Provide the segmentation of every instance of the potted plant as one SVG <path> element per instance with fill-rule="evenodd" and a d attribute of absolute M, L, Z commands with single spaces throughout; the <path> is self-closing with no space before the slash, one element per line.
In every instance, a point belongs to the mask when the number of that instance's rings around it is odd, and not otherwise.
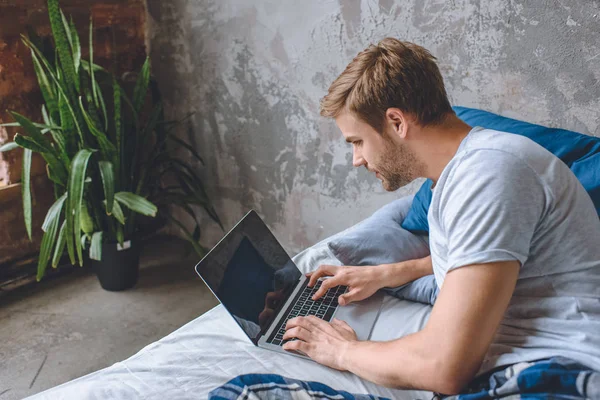
<path fill-rule="evenodd" d="M 32 152 L 40 153 L 46 163 L 48 176 L 54 186 L 55 202 L 48 211 L 42 226 L 43 234 L 38 262 L 37 281 L 42 278 L 49 263 L 56 268 L 66 248 L 71 264 L 85 264 L 84 250 L 88 254 L 103 288 L 110 290 L 122 290 L 132 287 L 137 281 L 139 263 L 138 222 L 136 214 L 155 218 L 158 210 L 157 205 L 165 205 L 165 217 L 179 225 L 198 253 L 203 254 L 206 250 L 198 244 L 200 230 L 193 207 L 201 205 L 220 226 L 220 221 L 205 192 L 202 182 L 191 166 L 173 155 L 175 145 L 190 152 L 198 161 L 202 160 L 191 146 L 171 133 L 174 122 L 165 122 L 157 90 L 153 91 L 151 112 L 146 111 L 150 81 L 150 63 L 148 57 L 138 75 L 130 96 L 116 76 L 93 62 L 93 26 L 90 19 L 89 38 L 89 60 L 82 60 L 80 41 L 72 20 L 68 21 L 58 6 L 58 0 L 48 0 L 48 8 L 54 44 L 48 51 L 34 35 L 21 37 L 31 53 L 35 71 L 44 101 L 42 108 L 43 123 L 35 123 L 18 113 L 10 112 L 16 121 L 4 126 L 20 126 L 24 132 L 15 134 L 14 141 L 0 147 L 0 151 L 8 151 L 20 146 L 24 151 L 22 171 L 23 201 L 26 229 L 31 239 L 31 212 L 30 171 Z M 180 207 L 193 217 L 196 226 L 193 233 L 186 229 L 185 224 L 169 215 L 169 205 Z M 176 184 L 162 189 L 163 178 L 175 172 Z"/>

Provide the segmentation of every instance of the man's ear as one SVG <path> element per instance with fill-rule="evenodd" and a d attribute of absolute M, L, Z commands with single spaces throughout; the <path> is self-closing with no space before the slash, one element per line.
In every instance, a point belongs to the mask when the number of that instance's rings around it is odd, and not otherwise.
<path fill-rule="evenodd" d="M 390 131 L 397 137 L 401 139 L 405 139 L 408 131 L 407 118 L 406 114 L 397 108 L 387 108 L 385 116 L 385 124 Z"/>

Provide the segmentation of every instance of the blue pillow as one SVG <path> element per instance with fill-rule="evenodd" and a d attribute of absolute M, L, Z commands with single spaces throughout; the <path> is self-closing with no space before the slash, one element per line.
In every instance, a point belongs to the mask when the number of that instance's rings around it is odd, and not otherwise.
<path fill-rule="evenodd" d="M 597 212 L 600 217 L 600 138 L 586 135 L 562 129 L 550 128 L 504 117 L 485 111 L 463 107 L 453 107 L 458 117 L 471 126 L 479 126 L 490 129 L 512 133 L 528 137 L 551 152 L 563 161 L 573 172 L 591 197 Z M 429 231 L 427 216 L 432 194 L 431 189 L 432 181 L 428 179 L 421 187 L 415 196 L 409 212 L 402 225 L 403 229 L 422 234 Z"/>
<path fill-rule="evenodd" d="M 401 226 L 403 228 L 416 234 L 427 235 L 429 231 L 428 222 L 428 211 L 432 197 L 431 187 L 433 183 L 432 179 L 427 179 L 423 184 L 415 195 L 410 209 Z"/>
<path fill-rule="evenodd" d="M 336 258 L 344 265 L 358 266 L 387 264 L 426 257 L 429 253 L 429 246 L 426 239 L 402 229 L 401 225 L 414 199 L 411 195 L 389 203 L 361 222 L 331 237 L 328 242 L 328 247 Z M 396 288 L 385 289 L 390 295 L 400 298 L 432 305 L 438 293 L 438 289 L 434 277 L 430 275 Z"/>

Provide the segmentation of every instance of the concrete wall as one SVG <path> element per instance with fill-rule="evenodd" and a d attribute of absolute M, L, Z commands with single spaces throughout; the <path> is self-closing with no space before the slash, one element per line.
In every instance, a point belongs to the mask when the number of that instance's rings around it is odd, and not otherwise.
<path fill-rule="evenodd" d="M 384 193 L 377 179 L 351 167 L 351 150 L 333 123 L 318 116 L 319 99 L 325 94 L 329 84 L 360 50 L 388 35 L 423 45 L 437 57 L 453 104 L 477 107 L 541 124 L 566 128 L 600 136 L 600 1 L 512 0 L 327 0 L 280 1 L 254 0 L 148 0 L 150 44 L 154 70 L 166 99 L 166 111 L 173 118 L 196 112 L 181 132 L 191 134 L 208 164 L 200 170 L 228 229 L 251 207 L 258 211 L 290 252 L 303 248 L 370 215 L 377 207 L 419 188 L 416 183 L 393 194 Z M 204 242 L 211 245 L 222 234 L 207 221 Z"/>

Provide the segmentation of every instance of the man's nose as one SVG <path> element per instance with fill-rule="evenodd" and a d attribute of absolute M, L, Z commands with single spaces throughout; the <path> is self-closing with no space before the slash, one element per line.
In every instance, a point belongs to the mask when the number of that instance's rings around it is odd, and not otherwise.
<path fill-rule="evenodd" d="M 355 148 L 354 147 L 353 154 L 353 166 L 355 167 L 359 167 L 365 164 L 366 164 L 366 162 L 362 155 L 360 151 Z"/>

